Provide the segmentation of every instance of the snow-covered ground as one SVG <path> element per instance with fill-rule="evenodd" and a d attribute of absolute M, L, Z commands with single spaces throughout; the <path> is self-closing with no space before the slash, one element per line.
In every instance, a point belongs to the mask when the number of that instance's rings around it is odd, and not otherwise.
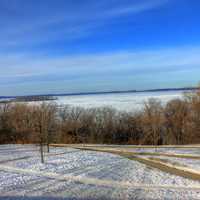
<path fill-rule="evenodd" d="M 45 164 L 40 164 L 40 156 L 38 147 L 31 145 L 0 145 L 0 198 L 12 197 L 19 198 L 24 196 L 30 199 L 30 197 L 53 197 L 56 199 L 62 198 L 75 199 L 200 199 L 200 182 L 191 180 L 176 176 L 154 169 L 135 161 L 129 160 L 125 158 L 107 153 L 84 151 L 71 148 L 55 148 L 51 147 L 50 153 L 45 153 Z"/>

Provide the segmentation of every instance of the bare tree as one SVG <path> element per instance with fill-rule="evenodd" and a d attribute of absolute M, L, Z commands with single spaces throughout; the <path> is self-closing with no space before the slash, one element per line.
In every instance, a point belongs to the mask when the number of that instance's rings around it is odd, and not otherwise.
<path fill-rule="evenodd" d="M 168 135 L 168 143 L 181 144 L 185 143 L 184 142 L 184 139 L 186 135 L 186 125 L 187 121 L 188 109 L 187 105 L 185 101 L 178 99 L 177 99 L 170 101 L 166 106 L 165 111 L 166 127 Z"/>
<path fill-rule="evenodd" d="M 188 135 L 190 139 L 190 143 L 191 142 L 195 139 L 195 143 L 199 143 L 200 141 L 200 86 L 197 90 L 190 93 L 185 94 L 185 99 L 189 108 L 189 115 L 187 119 L 188 124 L 189 128 L 188 131 Z"/>
<path fill-rule="evenodd" d="M 38 139 L 38 143 L 40 144 L 41 162 L 44 163 L 44 145 L 47 145 L 47 150 L 49 153 L 49 145 L 51 141 L 52 137 L 52 133 L 55 127 L 56 113 L 56 105 L 44 103 L 43 104 L 39 106 L 35 106 L 33 111 L 34 129 L 35 134 L 36 132 L 36 136 Z"/>
<path fill-rule="evenodd" d="M 142 143 L 147 142 L 154 145 L 155 146 L 159 144 L 162 144 L 163 136 L 163 117 L 162 112 L 163 108 L 162 107 L 161 102 L 156 99 L 149 99 L 146 103 L 145 101 L 144 108 L 142 118 L 141 117 L 142 123 L 142 127 L 144 135 L 144 138 L 142 139 Z"/>
<path fill-rule="evenodd" d="M 10 125 L 9 120 L 10 122 L 10 117 L 11 105 L 7 103 L 1 103 L 0 106 L 0 143 L 12 142 L 10 141 L 15 142 L 13 141 L 13 137 L 10 127 Z"/>

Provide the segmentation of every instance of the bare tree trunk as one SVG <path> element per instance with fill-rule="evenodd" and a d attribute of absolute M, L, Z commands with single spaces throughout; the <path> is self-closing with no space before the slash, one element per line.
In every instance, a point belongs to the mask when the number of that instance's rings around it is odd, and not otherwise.
<path fill-rule="evenodd" d="M 43 143 L 43 137 L 45 137 L 41 134 L 43 134 L 42 127 L 42 125 L 40 124 L 39 128 L 40 132 L 39 130 L 40 134 L 40 149 L 41 159 L 41 163 L 44 163 L 44 156 Z"/>
<path fill-rule="evenodd" d="M 44 163 L 44 156 L 43 145 L 44 144 L 40 143 L 40 149 L 41 159 L 41 163 Z"/>
<path fill-rule="evenodd" d="M 49 142 L 49 134 L 48 129 L 45 135 L 46 135 L 46 139 L 47 153 L 51 152 L 50 151 Z"/>
<path fill-rule="evenodd" d="M 50 151 L 49 142 L 47 142 L 47 151 L 49 154 Z"/>

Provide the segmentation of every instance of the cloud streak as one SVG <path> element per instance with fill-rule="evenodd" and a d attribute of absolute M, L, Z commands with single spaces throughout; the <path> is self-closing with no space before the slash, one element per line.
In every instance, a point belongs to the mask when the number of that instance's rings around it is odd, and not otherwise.
<path fill-rule="evenodd" d="M 29 45 L 38 45 L 42 43 L 47 43 L 59 40 L 64 41 L 74 40 L 97 33 L 100 28 L 111 23 L 113 19 L 130 15 L 135 15 L 142 12 L 151 10 L 168 2 L 165 0 L 156 0 L 126 1 L 128 0 L 123 1 L 116 0 L 112 1 L 102 0 L 100 4 L 96 1 L 89 0 L 86 4 L 80 3 L 82 1 L 77 1 L 77 4 L 73 4 L 68 1 L 61 0 L 59 3 L 49 3 L 47 7 L 47 1 L 14 1 L 10 4 L 5 1 L 0 1 L 0 24 L 2 28 L 0 35 L 0 48 L 11 47 L 15 46 L 19 47 Z M 14 2 L 18 2 L 18 4 L 13 5 Z"/>
<path fill-rule="evenodd" d="M 123 78 L 132 77 L 132 84 L 138 84 L 139 77 L 143 78 L 152 76 L 157 77 L 162 77 L 166 74 L 175 74 L 179 73 L 185 75 L 192 72 L 196 73 L 199 71 L 200 61 L 199 57 L 200 51 L 200 47 L 193 48 L 191 47 L 179 47 L 181 48 L 164 49 L 160 49 L 148 51 L 139 51 L 114 52 L 116 53 L 111 52 L 100 54 L 76 55 L 50 58 L 46 57 L 34 57 L 23 55 L 11 55 L 6 58 L 4 56 L 0 57 L 0 65 L 3 66 L 0 70 L 0 82 L 1 86 L 11 86 L 19 84 L 37 85 L 38 82 L 42 83 L 40 87 L 48 91 L 53 83 L 60 86 L 63 90 L 65 87 L 62 82 L 68 82 L 79 83 L 81 88 L 81 82 L 84 81 L 103 83 L 105 78 L 109 84 L 116 86 L 116 81 Z M 44 87 L 42 84 L 47 85 L 43 83 L 49 83 L 49 86 Z M 162 79 L 167 81 L 168 77 Z M 179 80 L 180 76 L 176 78 Z"/>
<path fill-rule="evenodd" d="M 135 51 L 130 51 L 112 52 L 91 54 L 58 56 L 49 58 L 45 56 L 32 56 L 28 54 L 23 55 L 19 54 L 2 55 L 0 58 L 0 65 L 2 66 L 0 69 L 0 76 L 28 76 L 40 74 L 71 72 L 77 73 L 83 71 L 91 72 L 96 71 L 98 72 L 103 71 L 108 72 L 106 71 L 131 70 L 136 69 L 137 72 L 141 71 L 142 73 L 149 72 L 153 70 L 162 70 L 170 68 L 170 70 L 181 70 L 181 67 L 185 68 L 185 66 L 196 66 L 200 65 L 200 58 L 199 60 L 200 49 L 199 47 L 193 48 L 195 47 L 178 47 L 180 48 L 175 48 Z"/>

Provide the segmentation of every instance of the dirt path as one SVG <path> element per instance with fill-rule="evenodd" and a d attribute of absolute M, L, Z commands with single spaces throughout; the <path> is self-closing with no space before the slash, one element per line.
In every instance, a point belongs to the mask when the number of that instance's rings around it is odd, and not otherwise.
<path fill-rule="evenodd" d="M 81 150 L 89 151 L 93 151 L 109 153 L 118 155 L 122 156 L 131 160 L 137 161 L 148 166 L 158 169 L 165 172 L 169 173 L 186 178 L 194 180 L 200 181 L 200 175 L 199 171 L 184 167 L 181 167 L 169 164 L 163 162 L 159 162 L 151 159 L 140 157 L 142 156 L 137 155 L 133 152 L 130 152 L 123 150 L 108 148 L 104 148 L 102 149 L 98 147 L 97 148 L 93 148 L 78 146 L 74 146 L 73 148 Z"/>

